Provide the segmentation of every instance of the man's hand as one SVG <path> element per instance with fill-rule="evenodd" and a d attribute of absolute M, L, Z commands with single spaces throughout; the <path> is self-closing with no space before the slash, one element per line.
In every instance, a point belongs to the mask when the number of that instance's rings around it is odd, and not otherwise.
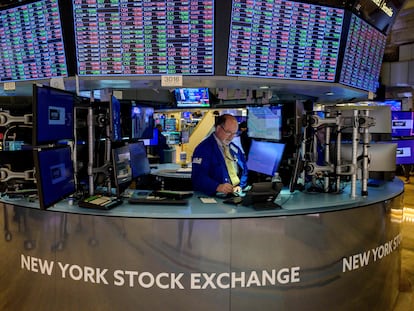
<path fill-rule="evenodd" d="M 225 183 L 223 184 L 219 184 L 216 190 L 218 192 L 224 193 L 226 194 L 233 193 L 234 189 L 232 185 L 229 183 Z"/>

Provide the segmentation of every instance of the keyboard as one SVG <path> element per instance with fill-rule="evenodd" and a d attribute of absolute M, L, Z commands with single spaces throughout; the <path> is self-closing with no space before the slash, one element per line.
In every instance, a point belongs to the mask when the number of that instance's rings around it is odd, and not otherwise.
<path fill-rule="evenodd" d="M 190 197 L 193 195 L 193 191 L 185 191 L 167 190 L 154 190 L 152 194 L 157 197 L 163 197 L 173 199 L 185 199 Z"/>
<path fill-rule="evenodd" d="M 88 197 L 84 199 L 79 201 L 78 204 L 79 207 L 104 210 L 109 210 L 113 208 L 122 204 L 123 200 L 120 198 L 104 196 L 105 195 L 93 195 L 95 196 Z"/>
<path fill-rule="evenodd" d="M 128 203 L 132 204 L 149 205 L 185 205 L 189 202 L 185 199 L 174 199 L 159 197 L 132 197 L 128 199 Z"/>
<path fill-rule="evenodd" d="M 192 168 L 190 167 L 186 167 L 188 168 L 180 168 L 176 170 L 176 173 L 191 174 L 192 172 Z"/>

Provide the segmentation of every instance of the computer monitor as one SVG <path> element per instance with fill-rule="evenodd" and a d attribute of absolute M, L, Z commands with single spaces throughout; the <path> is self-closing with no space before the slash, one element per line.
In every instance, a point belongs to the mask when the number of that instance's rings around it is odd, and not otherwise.
<path fill-rule="evenodd" d="M 150 172 L 150 168 L 149 159 L 148 159 L 144 142 L 140 141 L 141 142 L 130 143 L 128 144 L 129 148 L 130 156 L 130 163 L 132 171 L 132 179 L 134 179 L 144 175 L 148 175 Z"/>
<path fill-rule="evenodd" d="M 140 105 L 131 105 L 131 139 L 150 139 L 154 138 L 154 117 L 153 119 L 154 112 L 154 108 Z"/>
<path fill-rule="evenodd" d="M 75 94 L 71 92 L 43 85 L 33 84 L 33 104 L 32 108 L 33 118 L 33 127 L 32 144 L 35 146 L 54 144 L 64 140 L 74 140 L 74 106 Z"/>
<path fill-rule="evenodd" d="M 396 167 L 397 143 L 382 142 L 384 143 L 375 143 L 369 144 L 368 151 L 368 163 L 369 178 L 380 179 L 386 179 L 384 180 L 392 179 L 395 175 Z M 341 144 L 341 158 L 342 164 L 352 163 L 352 144 Z M 361 168 L 362 164 L 362 144 L 357 144 L 357 155 L 358 167 Z"/>
<path fill-rule="evenodd" d="M 393 140 L 393 142 L 397 143 L 396 158 L 396 165 L 414 164 L 414 139 L 400 139 L 398 140 Z"/>
<path fill-rule="evenodd" d="M 208 88 L 179 88 L 174 90 L 174 95 L 176 102 L 177 108 L 210 108 L 210 101 L 209 92 Z"/>
<path fill-rule="evenodd" d="M 152 131 L 152 138 L 150 138 L 142 139 L 142 140 L 145 146 L 157 146 L 158 144 L 158 130 L 157 128 L 153 128 Z"/>
<path fill-rule="evenodd" d="M 278 169 L 282 159 L 285 146 L 286 144 L 266 141 L 253 140 L 248 155 L 247 166 L 250 171 L 261 173 L 269 176 L 273 176 Z"/>
<path fill-rule="evenodd" d="M 34 149 L 33 154 L 35 169 L 35 174 L 38 192 L 40 208 L 42 209 L 46 209 L 72 194 L 76 191 L 74 172 L 71 149 L 68 145 L 63 147 L 47 148 L 38 148 Z"/>
<path fill-rule="evenodd" d="M 190 134 L 188 130 L 182 130 L 181 132 L 181 136 L 180 141 L 181 139 L 181 144 L 184 144 L 189 143 Z"/>
<path fill-rule="evenodd" d="M 281 107 L 277 106 L 262 106 L 258 107 L 247 107 L 248 114 L 247 121 L 248 132 L 248 136 L 252 138 L 262 139 L 277 140 L 281 140 L 282 132 L 281 130 L 282 126 L 282 112 Z"/>
<path fill-rule="evenodd" d="M 414 134 L 414 112 L 410 111 L 391 111 L 391 119 L 392 137 L 396 137 L 413 136 Z"/>
<path fill-rule="evenodd" d="M 118 197 L 129 187 L 132 180 L 132 173 L 131 162 L 130 149 L 128 145 L 118 147 L 112 149 L 112 156 L 113 174 L 115 186 L 116 194 Z"/>
<path fill-rule="evenodd" d="M 119 100 L 114 96 L 112 95 L 110 99 L 109 107 L 110 119 L 110 136 L 111 140 L 115 142 L 120 141 L 122 140 L 121 121 L 121 104 Z"/>
<path fill-rule="evenodd" d="M 181 133 L 178 131 L 165 131 L 161 133 L 166 137 L 166 141 L 168 145 L 179 145 L 181 142 Z"/>

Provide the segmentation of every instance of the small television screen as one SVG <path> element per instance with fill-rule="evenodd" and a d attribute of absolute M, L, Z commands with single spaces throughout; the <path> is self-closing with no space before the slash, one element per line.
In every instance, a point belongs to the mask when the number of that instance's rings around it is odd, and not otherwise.
<path fill-rule="evenodd" d="M 128 188 L 132 180 L 132 173 L 131 164 L 130 149 L 128 145 L 123 146 L 112 149 L 112 156 L 113 174 L 115 185 L 116 193 L 118 197 L 123 193 L 126 188 Z"/>
<path fill-rule="evenodd" d="M 249 170 L 271 176 L 277 171 L 282 160 L 285 144 L 273 142 L 253 140 L 248 155 L 247 166 Z"/>
<path fill-rule="evenodd" d="M 396 165 L 414 164 L 414 139 L 400 139 L 398 140 L 393 140 L 394 143 L 397 143 L 396 160 Z"/>
<path fill-rule="evenodd" d="M 188 130 L 185 130 L 181 131 L 181 143 L 184 144 L 189 143 L 189 137 L 190 135 Z"/>
<path fill-rule="evenodd" d="M 209 92 L 208 88 L 179 88 L 174 90 L 174 94 L 176 102 L 177 108 L 210 108 L 210 99 Z"/>
<path fill-rule="evenodd" d="M 282 111 L 281 107 L 277 106 L 263 106 L 259 107 L 248 107 L 247 110 L 248 114 L 247 118 L 248 136 L 252 138 L 266 139 L 273 140 L 281 140 L 282 132 L 281 134 L 282 120 Z"/>
<path fill-rule="evenodd" d="M 132 178 L 134 179 L 141 176 L 150 174 L 150 167 L 149 160 L 147 156 L 146 149 L 144 144 L 141 140 L 141 142 L 129 143 L 130 161 L 132 172 Z"/>
<path fill-rule="evenodd" d="M 48 79 L 58 77 L 68 77 L 68 73 L 61 19 L 58 0 L 41 0 L 12 7 L 8 7 L 0 10 L 1 14 L 0 32 L 1 36 L 0 78 L 0 82 L 22 81 Z M 15 4 L 22 1 L 13 1 Z"/>
<path fill-rule="evenodd" d="M 34 159 L 36 180 L 38 191 L 40 207 L 42 209 L 46 209 L 72 194 L 76 191 L 73 163 L 71 150 L 69 146 L 62 146 L 64 147 L 50 148 L 43 148 L 34 149 L 33 157 Z"/>
<path fill-rule="evenodd" d="M 395 137 L 413 136 L 414 134 L 414 112 L 410 111 L 392 111 L 391 114 L 391 120 L 392 136 Z"/>
<path fill-rule="evenodd" d="M 74 93 L 56 88 L 34 84 L 33 87 L 33 103 L 32 107 L 33 119 L 33 129 L 32 144 L 36 146 L 40 145 L 53 144 L 63 140 L 74 140 Z"/>
<path fill-rule="evenodd" d="M 131 105 L 131 139 L 152 139 L 154 136 L 154 108 L 138 105 Z"/>
<path fill-rule="evenodd" d="M 181 133 L 178 131 L 165 131 L 161 133 L 166 137 L 166 141 L 168 145 L 177 145 L 181 143 Z"/>

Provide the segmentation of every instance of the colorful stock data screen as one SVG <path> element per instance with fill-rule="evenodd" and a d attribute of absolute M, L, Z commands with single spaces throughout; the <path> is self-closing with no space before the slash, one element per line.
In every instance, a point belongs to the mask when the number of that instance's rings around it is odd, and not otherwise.
<path fill-rule="evenodd" d="M 214 30 L 214 0 L 198 1 L 193 0 L 183 1 L 175 1 L 171 0 L 159 1 L 143 0 L 139 1 L 125 0 L 99 1 L 73 0 L 78 75 L 82 76 L 109 75 L 152 75 L 169 74 L 192 75 L 213 75 L 214 62 L 213 58 L 214 42 L 213 38 Z"/>
<path fill-rule="evenodd" d="M 4 82 L 51 78 L 56 77 L 66 77 L 68 76 L 58 3 L 58 0 L 44 0 L 11 8 L 0 10 L 0 81 Z"/>
<path fill-rule="evenodd" d="M 344 14 L 344 10 L 317 5 L 281 0 L 233 0 L 232 8 L 227 71 L 227 75 L 238 76 L 267 77 L 272 78 L 306 80 L 334 82 L 335 78 Z"/>
<path fill-rule="evenodd" d="M 379 79 L 382 61 L 386 43 L 386 36 L 367 23 L 356 16 L 352 14 L 344 55 L 340 77 L 340 83 L 346 85 L 362 89 L 368 91 L 375 91 L 379 85 L 378 79 Z"/>

